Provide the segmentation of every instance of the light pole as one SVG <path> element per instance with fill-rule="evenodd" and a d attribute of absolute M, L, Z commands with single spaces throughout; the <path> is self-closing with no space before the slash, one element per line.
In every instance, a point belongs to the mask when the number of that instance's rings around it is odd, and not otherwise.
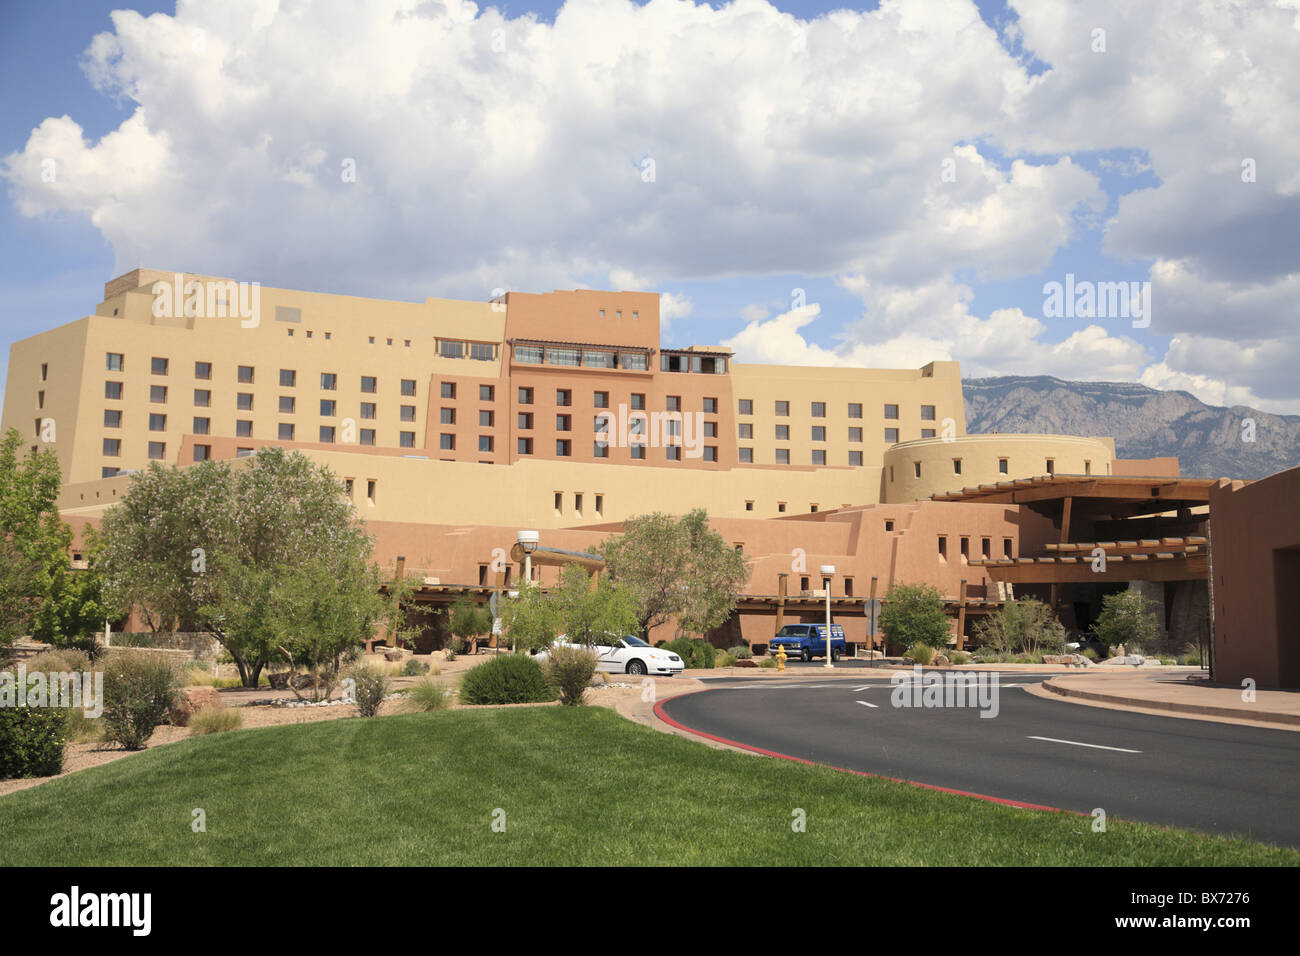
<path fill-rule="evenodd" d="M 525 554 L 525 585 L 531 583 L 531 555 L 539 545 L 539 532 L 535 530 L 519 530 L 517 534 L 517 542 Z"/>
<path fill-rule="evenodd" d="M 826 657 L 825 668 L 833 668 L 832 657 L 831 608 L 831 580 L 835 573 L 835 565 L 821 565 L 820 570 L 824 584 L 826 596 Z"/>

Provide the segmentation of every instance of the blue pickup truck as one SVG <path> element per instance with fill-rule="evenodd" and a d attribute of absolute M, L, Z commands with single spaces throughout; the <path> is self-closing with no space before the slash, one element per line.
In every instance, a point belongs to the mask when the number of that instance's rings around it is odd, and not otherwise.
<path fill-rule="evenodd" d="M 804 661 L 808 661 L 815 657 L 825 657 L 827 646 L 827 626 L 823 624 L 802 623 L 784 625 L 769 643 L 769 654 L 775 654 L 780 647 L 784 647 L 787 656 L 797 656 Z M 846 648 L 845 632 L 841 625 L 833 624 L 830 627 L 830 640 L 832 661 L 838 661 Z"/>

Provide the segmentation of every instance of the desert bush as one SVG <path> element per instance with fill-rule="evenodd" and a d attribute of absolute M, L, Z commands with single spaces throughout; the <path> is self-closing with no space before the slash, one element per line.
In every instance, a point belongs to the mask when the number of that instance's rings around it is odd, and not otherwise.
<path fill-rule="evenodd" d="M 167 716 L 178 691 L 177 674 L 171 662 L 155 654 L 112 654 L 106 659 L 104 667 L 104 708 L 103 719 L 106 737 L 129 750 L 143 750 L 154 730 Z"/>
<path fill-rule="evenodd" d="M 1099 656 L 1095 649 L 1091 647 L 1083 648 L 1082 655 L 1092 661 L 1098 661 Z"/>
<path fill-rule="evenodd" d="M 69 738 L 69 711 L 60 708 L 0 706 L 0 779 L 51 776 L 61 773 L 66 745 Z"/>
<path fill-rule="evenodd" d="M 741 644 L 729 649 L 727 653 L 738 660 L 743 659 L 752 659 L 753 655 L 752 650 L 746 645 Z"/>
<path fill-rule="evenodd" d="M 96 669 L 84 651 L 72 648 L 57 648 L 40 653 L 25 663 L 26 673 L 45 672 L 89 672 Z"/>
<path fill-rule="evenodd" d="M 738 659 L 729 651 L 718 651 L 715 657 L 715 662 L 714 666 L 719 668 L 728 667 L 733 667 Z"/>
<path fill-rule="evenodd" d="M 778 668 L 778 663 L 773 657 L 766 657 L 759 662 L 759 667 L 768 669 Z"/>
<path fill-rule="evenodd" d="M 350 669 L 347 676 L 354 682 L 354 699 L 361 717 L 373 717 L 378 713 L 391 684 L 388 675 L 366 665 L 359 665 Z"/>
<path fill-rule="evenodd" d="M 500 704 L 545 702 L 555 700 L 556 692 L 545 676 L 539 662 L 525 654 L 500 654 L 464 673 L 461 686 L 461 702 L 468 704 Z"/>
<path fill-rule="evenodd" d="M 440 683 L 426 677 L 419 681 L 410 688 L 404 696 L 405 709 L 410 712 L 427 712 L 447 709 L 451 705 L 453 696 L 451 690 L 445 687 Z"/>
<path fill-rule="evenodd" d="M 1156 605 L 1136 590 L 1127 590 L 1104 596 L 1102 600 L 1102 609 L 1094 625 L 1094 630 L 1100 640 L 1111 647 L 1124 644 L 1128 653 L 1135 653 L 1141 647 L 1153 643 L 1158 637 Z"/>
<path fill-rule="evenodd" d="M 982 647 L 999 656 L 1013 655 L 1036 657 L 1044 652 L 1059 653 L 1063 650 L 1065 641 L 1065 628 L 1055 619 L 1047 605 L 1033 598 L 1024 598 L 1014 601 L 1009 601 L 996 613 L 975 625 L 975 636 L 980 640 Z"/>
<path fill-rule="evenodd" d="M 551 650 L 543 668 L 546 678 L 558 691 L 562 705 L 576 706 L 583 703 L 585 692 L 592 679 L 597 663 L 595 654 L 584 648 L 556 646 Z"/>
<path fill-rule="evenodd" d="M 242 726 L 242 716 L 238 710 L 222 707 L 213 707 L 209 706 L 201 708 L 190 717 L 188 725 L 194 735 L 202 735 L 225 732 L 238 729 Z"/>
<path fill-rule="evenodd" d="M 934 650 L 930 645 L 918 642 L 910 647 L 905 653 L 905 657 L 909 658 L 918 664 L 927 665 L 933 660 Z"/>
<path fill-rule="evenodd" d="M 707 669 L 715 666 L 716 650 L 713 645 L 703 639 L 679 638 L 663 644 L 663 649 L 678 654 L 687 669 Z"/>
<path fill-rule="evenodd" d="M 915 585 L 895 584 L 888 589 L 878 622 L 892 645 L 910 647 L 921 642 L 935 648 L 944 645 L 951 636 L 951 623 L 945 612 L 945 603 L 941 593 L 936 587 L 926 584 Z"/>
<path fill-rule="evenodd" d="M 956 651 L 950 655 L 950 662 L 954 665 L 963 665 L 969 663 L 971 657 L 967 653 L 960 651 Z"/>
<path fill-rule="evenodd" d="M 430 668 L 428 663 L 416 659 L 412 657 L 405 662 L 402 669 L 402 676 L 421 676 L 429 673 Z"/>

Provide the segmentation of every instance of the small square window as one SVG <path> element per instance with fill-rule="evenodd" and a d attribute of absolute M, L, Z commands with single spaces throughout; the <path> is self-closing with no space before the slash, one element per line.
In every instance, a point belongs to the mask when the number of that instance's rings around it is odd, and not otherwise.
<path fill-rule="evenodd" d="M 194 378 L 202 380 L 210 380 L 212 376 L 212 364 L 209 362 L 199 362 L 195 361 L 195 367 Z"/>
<path fill-rule="evenodd" d="M 195 407 L 210 407 L 211 403 L 211 390 L 201 389 L 194 389 L 194 403 Z"/>
<path fill-rule="evenodd" d="M 883 417 L 888 420 L 894 420 L 898 419 L 898 404 L 885 404 Z"/>
<path fill-rule="evenodd" d="M 848 406 L 847 416 L 851 419 L 861 419 L 863 416 L 863 405 L 860 403 L 850 403 Z"/>
<path fill-rule="evenodd" d="M 858 467 L 863 465 L 863 453 L 860 451 L 850 451 L 848 454 L 848 462 L 850 466 Z"/>
<path fill-rule="evenodd" d="M 121 427 L 122 412 L 118 409 L 106 409 L 104 412 L 104 427 L 117 428 Z"/>
<path fill-rule="evenodd" d="M 899 439 L 899 429 L 895 428 L 885 428 L 885 442 L 891 444 L 898 443 Z"/>
<path fill-rule="evenodd" d="M 517 453 L 523 455 L 531 455 L 533 450 L 533 438 L 517 438 Z"/>
<path fill-rule="evenodd" d="M 151 403 L 167 403 L 167 386 L 157 385 L 152 385 L 150 388 L 150 399 Z"/>
<path fill-rule="evenodd" d="M 454 425 L 456 421 L 456 416 L 454 408 L 445 407 L 440 409 L 440 424 L 447 425 Z"/>
<path fill-rule="evenodd" d="M 600 408 L 609 408 L 609 393 L 606 391 L 597 391 L 593 393 L 593 407 Z"/>
<path fill-rule="evenodd" d="M 680 396 L 673 396 L 671 395 L 666 397 L 666 411 L 681 411 L 681 400 Z"/>
<path fill-rule="evenodd" d="M 337 390 L 337 373 L 321 373 L 320 378 L 320 384 L 321 390 Z"/>
<path fill-rule="evenodd" d="M 753 414 L 753 401 L 750 399 L 740 399 L 738 402 L 738 414 L 747 416 Z"/>
<path fill-rule="evenodd" d="M 933 405 L 921 405 L 921 419 L 925 421 L 934 421 L 936 417 L 936 407 Z"/>
<path fill-rule="evenodd" d="M 193 462 L 199 462 L 206 461 L 211 459 L 211 446 L 204 444 L 197 444 L 193 446 Z"/>
<path fill-rule="evenodd" d="M 848 430 L 848 440 L 852 442 L 861 442 L 863 439 L 863 429 L 860 427 L 850 427 Z"/>
<path fill-rule="evenodd" d="M 335 426 L 319 426 L 319 443 L 335 443 Z"/>
<path fill-rule="evenodd" d="M 295 426 L 291 423 L 278 423 L 278 440 L 290 441 L 294 440 L 295 432 Z"/>
<path fill-rule="evenodd" d="M 789 441 L 789 425 L 775 425 L 775 439 L 779 441 Z"/>
<path fill-rule="evenodd" d="M 571 454 L 571 441 L 567 439 L 556 439 L 556 455 L 560 457 L 569 457 Z"/>
<path fill-rule="evenodd" d="M 166 444 L 162 442 L 148 442 L 148 458 L 151 460 L 164 460 L 166 453 Z"/>
<path fill-rule="evenodd" d="M 478 450 L 481 452 L 492 452 L 494 449 L 494 440 L 493 436 L 487 435 L 480 435 L 478 441 Z"/>
<path fill-rule="evenodd" d="M 632 410 L 645 410 L 645 399 L 646 397 L 644 393 L 632 393 L 631 395 L 630 406 Z"/>
<path fill-rule="evenodd" d="M 375 429 L 367 428 L 359 429 L 359 444 L 365 446 L 374 446 L 376 443 L 376 433 Z"/>
<path fill-rule="evenodd" d="M 371 394 L 377 392 L 377 378 L 374 376 L 361 376 L 361 392 Z"/>
<path fill-rule="evenodd" d="M 790 454 L 789 449 L 775 449 L 775 462 L 778 464 L 783 464 L 788 465 L 790 461 Z"/>
<path fill-rule="evenodd" d="M 416 380 L 401 379 L 401 394 L 404 396 L 416 396 Z M 453 394 L 445 397 L 454 397 L 454 383 L 453 386 Z"/>
<path fill-rule="evenodd" d="M 824 466 L 826 462 L 826 452 L 822 449 L 817 449 L 812 451 L 812 459 L 811 463 L 815 466 Z"/>
<path fill-rule="evenodd" d="M 296 401 L 294 396 L 279 396 L 278 409 L 281 414 L 291 414 L 295 412 Z"/>
<path fill-rule="evenodd" d="M 105 398 L 109 400 L 120 400 L 122 397 L 122 382 L 105 381 Z"/>
<path fill-rule="evenodd" d="M 372 402 L 362 402 L 360 405 L 360 418 L 363 420 L 375 420 L 377 412 L 377 404 Z"/>
<path fill-rule="evenodd" d="M 753 463 L 753 449 L 750 447 L 740 447 L 738 450 L 738 460 L 742 463 Z"/>
<path fill-rule="evenodd" d="M 712 397 L 707 397 L 703 399 L 703 412 L 706 414 L 717 414 L 717 399 Z"/>
<path fill-rule="evenodd" d="M 399 416 L 401 421 L 406 422 L 414 422 L 416 419 L 416 406 L 404 405 L 400 407 L 400 412 Z"/>
<path fill-rule="evenodd" d="M 646 445 L 642 443 L 635 443 L 630 445 L 630 458 L 634 460 L 642 460 L 646 459 Z"/>
<path fill-rule="evenodd" d="M 151 413 L 149 416 L 149 431 L 166 431 L 167 416 L 165 414 Z"/>
<path fill-rule="evenodd" d="M 238 366 L 237 379 L 239 383 L 250 384 L 254 382 L 254 368 L 250 366 Z"/>
<path fill-rule="evenodd" d="M 789 415 L 789 401 L 781 401 L 775 401 L 775 415 L 784 417 Z"/>
<path fill-rule="evenodd" d="M 441 450 L 455 450 L 455 435 L 450 433 L 442 433 L 440 436 L 440 444 L 439 446 Z"/>
<path fill-rule="evenodd" d="M 556 391 L 556 400 L 555 404 L 562 407 L 570 405 L 572 400 L 571 395 L 571 390 L 563 389 Z"/>
<path fill-rule="evenodd" d="M 826 431 L 825 426 L 811 426 L 811 441 L 825 442 L 826 438 Z"/>
<path fill-rule="evenodd" d="M 253 410 L 253 397 L 252 393 L 237 393 L 237 410 Z"/>
<path fill-rule="evenodd" d="M 440 389 L 441 397 L 445 399 L 454 399 L 456 396 L 456 384 L 453 382 L 441 382 Z"/>
<path fill-rule="evenodd" d="M 490 385 L 479 385 L 479 397 L 480 401 L 494 401 L 494 386 Z"/>
<path fill-rule="evenodd" d="M 253 424 L 251 420 L 236 420 L 236 437 L 251 437 Z"/>
<path fill-rule="evenodd" d="M 411 431 L 399 431 L 399 446 L 409 448 L 415 447 L 415 433 Z"/>
<path fill-rule="evenodd" d="M 530 387 L 522 387 L 518 389 L 518 404 L 528 405 L 534 403 L 534 390 Z"/>
<path fill-rule="evenodd" d="M 192 421 L 192 433 L 198 435 L 208 435 L 210 428 L 210 419 L 205 417 L 195 417 Z"/>
<path fill-rule="evenodd" d="M 296 370 L 281 369 L 279 373 L 281 387 L 294 387 L 296 384 Z"/>
<path fill-rule="evenodd" d="M 824 402 L 811 402 L 811 417 L 825 417 L 826 411 L 826 407 Z"/>
<path fill-rule="evenodd" d="M 326 399 L 319 400 L 319 413 L 321 417 L 336 417 L 337 413 L 337 404 L 336 400 Z"/>
<path fill-rule="evenodd" d="M 493 427 L 494 423 L 494 412 L 490 410 L 479 410 L 479 427 Z M 411 420 L 415 420 L 413 415 Z M 413 406 L 411 411 L 414 412 Z"/>

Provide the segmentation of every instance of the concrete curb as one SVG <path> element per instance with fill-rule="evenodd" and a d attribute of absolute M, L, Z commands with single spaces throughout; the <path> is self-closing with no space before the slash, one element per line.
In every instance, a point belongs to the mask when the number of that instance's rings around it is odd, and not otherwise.
<path fill-rule="evenodd" d="M 1281 724 L 1300 729 L 1300 715 L 1274 712 L 1252 712 L 1239 709 L 1200 704 L 1192 704 L 1119 696 L 1061 686 L 1049 679 L 1041 682 L 1039 686 L 1044 690 L 1057 696 L 1135 709 L 1164 711 L 1190 716 L 1212 718 L 1226 718 L 1249 723 L 1270 724 Z"/>

